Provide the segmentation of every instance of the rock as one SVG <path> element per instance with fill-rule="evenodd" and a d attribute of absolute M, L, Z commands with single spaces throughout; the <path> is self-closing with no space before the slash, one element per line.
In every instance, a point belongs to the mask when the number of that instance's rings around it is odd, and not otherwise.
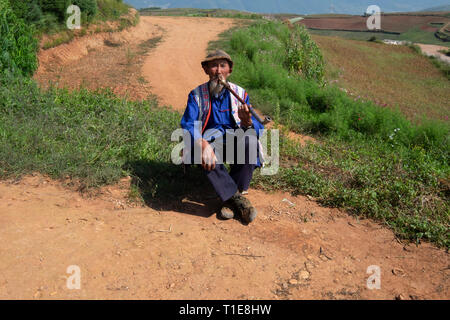
<path fill-rule="evenodd" d="M 321 254 L 319 258 L 323 261 L 328 261 L 328 258 L 326 256 L 322 255 Z"/>
<path fill-rule="evenodd" d="M 315 268 L 315 264 L 310 261 L 309 261 L 305 263 L 305 266 L 308 270 L 311 269 Z"/>
<path fill-rule="evenodd" d="M 291 206 L 295 206 L 295 203 L 293 203 L 287 199 L 285 197 L 282 201 L 282 202 L 286 202 Z"/>
<path fill-rule="evenodd" d="M 305 280 L 309 279 L 310 275 L 310 273 L 306 271 L 301 271 L 299 274 L 299 276 L 300 278 Z"/>
<path fill-rule="evenodd" d="M 394 298 L 397 300 L 405 300 L 405 299 L 404 295 L 400 294 L 399 294 Z"/>
<path fill-rule="evenodd" d="M 299 283 L 298 282 L 296 279 L 290 279 L 289 282 L 291 285 L 295 285 Z"/>
<path fill-rule="evenodd" d="M 404 276 L 405 272 L 401 269 L 399 268 L 394 268 L 393 270 L 392 268 L 392 273 L 397 276 Z"/>
<path fill-rule="evenodd" d="M 288 287 L 288 283 L 283 283 L 282 287 L 285 289 L 289 288 Z"/>

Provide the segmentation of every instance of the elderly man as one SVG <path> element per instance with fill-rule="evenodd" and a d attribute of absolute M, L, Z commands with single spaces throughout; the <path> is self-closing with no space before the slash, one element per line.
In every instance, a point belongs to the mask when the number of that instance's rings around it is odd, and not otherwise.
<path fill-rule="evenodd" d="M 248 199 L 243 196 L 247 191 L 255 168 L 261 165 L 260 152 L 262 151 L 257 141 L 259 130 L 265 128 L 251 114 L 249 110 L 249 97 L 245 90 L 235 84 L 228 82 L 230 86 L 246 103 L 242 104 L 227 90 L 219 79 L 226 81 L 232 72 L 233 62 L 230 56 L 222 50 L 217 50 L 207 55 L 201 64 L 205 73 L 209 76 L 209 81 L 192 90 L 188 97 L 187 106 L 181 121 L 181 127 L 189 132 L 193 142 L 192 146 L 196 145 L 201 151 L 201 164 L 208 179 L 223 202 L 220 212 L 220 217 L 224 219 L 239 217 L 246 223 L 252 222 L 256 216 L 256 211 Z M 221 159 L 226 159 L 230 166 L 230 172 L 228 172 Z M 231 148 L 226 146 L 232 142 Z M 254 139 L 249 138 L 253 133 Z"/>

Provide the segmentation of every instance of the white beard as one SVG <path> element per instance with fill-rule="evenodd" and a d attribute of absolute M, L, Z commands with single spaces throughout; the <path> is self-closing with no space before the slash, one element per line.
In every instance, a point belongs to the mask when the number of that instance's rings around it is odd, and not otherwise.
<path fill-rule="evenodd" d="M 224 85 L 217 80 L 211 80 L 209 83 L 209 90 L 210 94 L 211 94 L 217 97 L 223 89 L 224 87 Z"/>

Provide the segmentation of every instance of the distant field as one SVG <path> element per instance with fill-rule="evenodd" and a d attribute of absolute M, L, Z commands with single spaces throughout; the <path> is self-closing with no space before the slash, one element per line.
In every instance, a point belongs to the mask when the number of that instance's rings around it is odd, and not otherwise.
<path fill-rule="evenodd" d="M 313 39 L 319 46 L 327 62 L 327 77 L 329 81 L 337 81 L 337 85 L 353 93 L 355 98 L 374 101 L 383 107 L 395 108 L 397 106 L 410 119 L 414 119 L 422 115 L 441 120 L 448 120 L 450 83 L 434 65 L 425 57 L 418 54 L 408 47 L 387 45 L 378 43 L 357 41 L 327 36 L 313 35 Z"/>
<path fill-rule="evenodd" d="M 367 17 L 359 16 L 341 16 L 337 17 L 321 16 L 305 16 L 303 20 L 297 22 L 306 26 L 315 34 L 335 36 L 358 40 L 366 40 L 374 36 L 379 39 L 405 40 L 430 44 L 437 44 L 450 46 L 450 42 L 445 42 L 437 38 L 435 35 L 443 26 L 450 22 L 450 18 L 448 13 L 436 13 L 428 15 L 425 14 L 419 15 L 415 14 L 383 14 L 381 17 L 381 32 L 369 32 L 366 25 Z"/>
<path fill-rule="evenodd" d="M 392 34 L 380 32 L 371 32 L 349 31 L 328 30 L 314 29 L 308 29 L 311 34 L 326 36 L 338 37 L 347 39 L 356 40 L 368 40 L 374 36 L 377 40 L 391 39 L 389 40 L 404 40 L 419 43 L 439 45 L 443 46 L 450 47 L 450 42 L 446 42 L 442 41 L 435 37 L 434 33 L 422 31 L 417 28 L 413 28 L 408 31 L 404 33 L 400 34 Z"/>
<path fill-rule="evenodd" d="M 439 28 L 431 24 L 442 23 L 447 23 L 450 19 L 446 17 L 436 16 L 425 16 L 403 15 L 381 15 L 381 29 L 385 31 L 402 33 L 408 31 L 410 28 L 419 26 L 421 30 L 432 32 L 436 32 Z M 366 22 L 368 17 L 356 16 L 344 18 L 306 18 L 299 22 L 309 28 L 332 29 L 363 31 L 367 30 Z"/>
<path fill-rule="evenodd" d="M 172 8 L 166 9 L 148 8 L 138 10 L 142 16 L 183 16 L 206 17 L 229 17 L 238 18 L 255 19 L 261 19 L 263 15 L 254 13 L 235 10 L 217 9 L 207 9 L 185 8 Z"/>

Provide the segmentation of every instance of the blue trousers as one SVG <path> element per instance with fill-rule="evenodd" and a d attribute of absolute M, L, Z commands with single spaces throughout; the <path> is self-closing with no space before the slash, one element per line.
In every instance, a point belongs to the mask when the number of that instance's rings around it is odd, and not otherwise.
<path fill-rule="evenodd" d="M 241 192 L 248 189 L 252 178 L 253 172 L 257 165 L 251 164 L 236 164 L 230 165 L 231 169 L 229 173 L 226 168 L 223 164 L 216 164 L 215 170 L 208 171 L 204 170 L 208 179 L 223 202 L 232 197 L 238 190 Z"/>
<path fill-rule="evenodd" d="M 249 139 L 245 139 L 245 164 L 237 164 L 237 151 L 235 147 L 235 151 L 234 164 L 230 164 L 230 173 L 223 164 L 216 164 L 215 169 L 210 171 L 204 170 L 205 173 L 221 200 L 225 201 L 232 197 L 238 190 L 240 192 L 248 190 L 252 177 L 254 171 L 257 165 L 249 161 L 249 148 L 252 147 L 257 150 L 257 145 L 253 145 L 249 141 Z M 226 159 L 225 145 L 224 148 L 224 154 L 223 159 Z"/>

